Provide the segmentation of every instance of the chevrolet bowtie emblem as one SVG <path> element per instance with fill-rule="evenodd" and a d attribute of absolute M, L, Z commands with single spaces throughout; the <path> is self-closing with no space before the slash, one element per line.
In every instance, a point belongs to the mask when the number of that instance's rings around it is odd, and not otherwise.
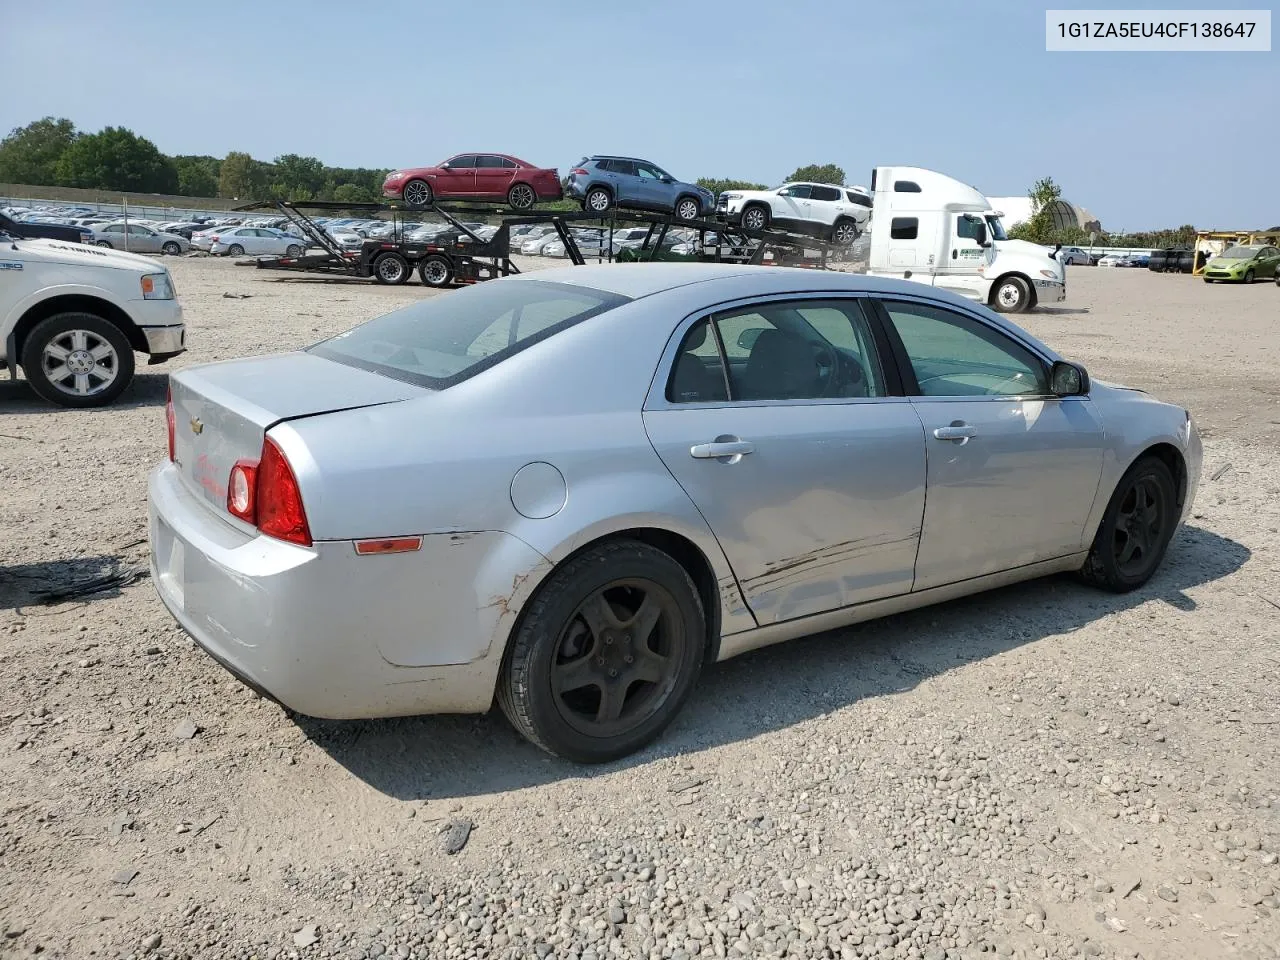
<path fill-rule="evenodd" d="M 202 422 L 199 418 L 192 418 L 190 421 L 190 427 L 193 433 L 199 435 L 202 431 L 204 426 Z"/>

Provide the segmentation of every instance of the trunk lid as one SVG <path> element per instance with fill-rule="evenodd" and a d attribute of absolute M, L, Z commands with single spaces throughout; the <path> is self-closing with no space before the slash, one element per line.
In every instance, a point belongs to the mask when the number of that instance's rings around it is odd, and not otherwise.
<path fill-rule="evenodd" d="M 301 352 L 222 362 L 185 369 L 169 377 L 174 413 L 174 458 L 185 484 L 230 519 L 226 511 L 227 481 L 237 459 L 259 459 L 266 430 L 282 421 L 404 400 L 432 392 L 424 388 L 337 363 Z"/>

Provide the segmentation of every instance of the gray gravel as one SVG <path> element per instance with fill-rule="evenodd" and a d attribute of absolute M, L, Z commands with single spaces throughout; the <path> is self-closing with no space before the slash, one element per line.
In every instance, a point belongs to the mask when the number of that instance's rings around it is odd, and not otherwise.
<path fill-rule="evenodd" d="M 1067 310 L 1024 317 L 1027 326 L 1083 359 L 1096 375 L 1191 398 L 1206 430 L 1206 471 L 1232 467 L 1203 486 L 1193 525 L 1175 540 L 1165 568 L 1145 590 L 1119 599 L 1053 579 L 758 652 L 707 671 L 690 706 L 660 743 L 631 759 L 596 769 L 561 764 L 524 743 L 499 716 L 331 724 L 291 717 L 237 683 L 177 631 L 145 580 L 86 601 L 36 607 L 33 592 L 145 557 L 145 472 L 164 455 L 163 374 L 147 369 L 121 407 L 95 412 L 52 411 L 25 395 L 25 385 L 0 384 L 0 700 L 0 955 L 70 958 L 705 958 L 1280 958 L 1280 700 L 1280 536 L 1280 470 L 1276 466 L 1280 389 L 1274 289 L 1209 287 L 1186 278 L 1073 269 Z M 195 258 L 172 264 L 191 325 L 192 353 L 174 365 L 303 344 L 426 292 L 422 289 L 269 282 L 264 274 Z M 1142 348 L 1142 329 L 1161 335 Z"/>

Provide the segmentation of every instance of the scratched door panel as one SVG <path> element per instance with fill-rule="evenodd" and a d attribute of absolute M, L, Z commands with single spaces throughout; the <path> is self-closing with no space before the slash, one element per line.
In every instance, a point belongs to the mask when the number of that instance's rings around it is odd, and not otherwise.
<path fill-rule="evenodd" d="M 839 402 L 759 404 L 648 410 L 644 420 L 655 449 L 707 519 L 735 571 L 751 609 L 763 625 L 907 592 L 911 589 L 924 505 L 925 455 L 922 424 L 909 403 L 899 397 Z M 730 436 L 751 442 L 755 449 L 735 462 L 692 457 L 690 447 Z"/>

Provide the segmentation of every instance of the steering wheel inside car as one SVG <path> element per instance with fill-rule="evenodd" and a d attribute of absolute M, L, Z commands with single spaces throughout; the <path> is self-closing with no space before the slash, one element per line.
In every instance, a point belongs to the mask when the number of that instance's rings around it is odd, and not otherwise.
<path fill-rule="evenodd" d="M 815 364 L 819 372 L 819 384 L 815 391 L 817 397 L 823 398 L 835 395 L 832 391 L 839 381 L 840 361 L 838 352 L 824 340 L 812 342 L 815 352 Z"/>

